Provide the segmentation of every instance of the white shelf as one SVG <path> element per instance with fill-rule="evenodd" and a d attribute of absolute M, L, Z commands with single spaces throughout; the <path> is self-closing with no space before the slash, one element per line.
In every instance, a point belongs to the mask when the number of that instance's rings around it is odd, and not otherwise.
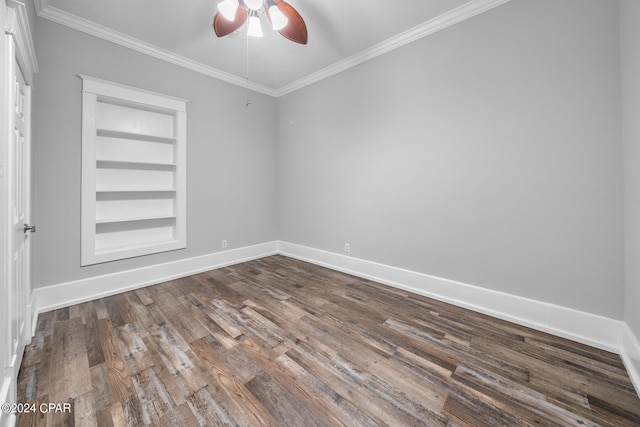
<path fill-rule="evenodd" d="M 96 224 L 106 224 L 119 223 L 130 222 L 145 221 L 149 221 L 167 219 L 174 219 L 177 217 L 174 215 L 161 215 L 157 216 L 135 217 L 116 218 L 112 219 L 106 219 L 96 220 Z"/>
<path fill-rule="evenodd" d="M 120 167 L 147 168 L 145 167 L 162 169 L 169 168 L 175 168 L 177 163 L 153 162 L 134 161 L 111 159 L 96 159 L 97 167 L 107 167 L 116 168 Z"/>
<path fill-rule="evenodd" d="M 141 188 L 132 188 L 130 189 L 97 189 L 95 193 L 153 193 L 172 192 L 176 192 L 176 189 L 153 189 L 149 188 L 145 189 Z"/>
<path fill-rule="evenodd" d="M 130 103 L 125 100 L 120 100 L 98 94 L 95 110 L 95 126 L 98 134 L 105 131 L 117 134 L 130 135 L 135 137 L 150 138 L 159 138 L 163 140 L 175 140 L 177 134 L 175 124 L 175 111 L 158 108 L 149 104 L 143 105 Z"/>
<path fill-rule="evenodd" d="M 101 262 L 110 260 L 114 254 L 121 256 L 123 254 L 127 255 L 125 258 L 148 254 L 150 249 L 155 253 L 168 251 L 182 248 L 178 240 L 173 240 L 169 241 L 165 240 L 159 240 L 155 242 L 148 242 L 145 244 L 116 246 L 104 249 L 97 249 L 95 253 L 96 258 Z"/>
<path fill-rule="evenodd" d="M 176 203 L 175 192 L 158 192 L 102 192 L 96 193 L 95 217 L 97 223 L 138 218 L 176 217 Z"/>
<path fill-rule="evenodd" d="M 96 135 L 100 137 L 112 138 L 117 139 L 123 139 L 145 141 L 155 142 L 159 143 L 172 144 L 176 142 L 176 137 L 167 137 L 134 132 L 121 131 L 117 130 L 104 129 L 100 129 L 96 129 Z"/>
<path fill-rule="evenodd" d="M 83 76 L 82 175 L 82 255 L 81 266 L 178 249 L 186 248 L 186 101 Z"/>
<path fill-rule="evenodd" d="M 143 163 L 176 164 L 176 153 L 178 148 L 172 139 L 169 144 L 166 139 L 149 137 L 144 138 L 129 133 L 115 132 L 106 137 L 97 132 L 95 140 L 96 159 L 101 160 L 125 161 Z"/>

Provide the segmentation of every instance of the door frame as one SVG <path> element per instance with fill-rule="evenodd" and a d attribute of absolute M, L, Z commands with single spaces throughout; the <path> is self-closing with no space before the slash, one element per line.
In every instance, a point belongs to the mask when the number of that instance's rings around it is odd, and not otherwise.
<path fill-rule="evenodd" d="M 15 61 L 18 64 L 28 87 L 33 87 L 33 75 L 38 72 L 38 68 L 27 9 L 24 3 L 14 0 L 4 0 L 0 5 L 0 19 L 4 26 L 4 36 L 0 43 L 0 55 L 3 60 L 3 65 L 0 69 L 0 97 L 3 101 L 0 106 L 0 133 L 5 136 L 0 139 L 0 210 L 0 236 L 2 240 L 0 247 L 0 288 L 4 294 L 11 287 L 11 236 L 14 231 L 10 229 L 11 219 L 11 154 L 9 146 L 12 118 L 13 81 L 10 80 Z M 25 312 L 25 325 L 19 344 L 18 360 L 6 360 L 6 352 L 2 351 L 0 357 L 0 403 L 16 403 L 17 376 L 21 360 L 22 350 L 33 334 L 34 320 L 32 293 L 30 287 L 27 291 L 27 306 L 23 308 Z M 0 341 L 3 347 L 9 343 L 11 322 L 3 314 L 0 318 Z M 15 422 L 15 415 L 0 412 L 0 426 L 12 426 Z M 0 306 L 0 313 L 6 313 L 4 306 Z M 0 304 L 10 303 L 5 299 Z"/>

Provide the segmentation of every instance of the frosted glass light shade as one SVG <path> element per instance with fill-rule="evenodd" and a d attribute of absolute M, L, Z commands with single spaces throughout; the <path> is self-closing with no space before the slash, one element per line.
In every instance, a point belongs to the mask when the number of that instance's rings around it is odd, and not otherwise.
<path fill-rule="evenodd" d="M 248 22 L 248 30 L 247 32 L 248 36 L 255 37 L 263 37 L 260 21 L 259 17 L 255 16 L 250 16 Z"/>
<path fill-rule="evenodd" d="M 226 19 L 230 21 L 234 21 L 236 12 L 239 5 L 238 0 L 224 0 L 218 4 L 218 9 L 222 16 Z"/>
<path fill-rule="evenodd" d="M 244 0 L 244 4 L 250 9 L 258 11 L 263 5 L 263 0 Z"/>
<path fill-rule="evenodd" d="M 282 13 L 278 7 L 274 3 L 269 9 L 269 14 L 273 28 L 277 31 L 285 27 L 288 22 L 288 18 Z"/>

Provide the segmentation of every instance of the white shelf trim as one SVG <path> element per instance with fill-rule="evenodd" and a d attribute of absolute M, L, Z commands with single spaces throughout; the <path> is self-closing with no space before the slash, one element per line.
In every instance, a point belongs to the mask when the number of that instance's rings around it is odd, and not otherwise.
<path fill-rule="evenodd" d="M 78 75 L 83 81 L 82 91 L 92 93 L 116 100 L 125 100 L 129 102 L 160 108 L 172 111 L 179 111 L 186 112 L 186 106 L 188 100 L 126 85 L 120 83 L 112 82 L 90 76 L 80 74 Z"/>
<path fill-rule="evenodd" d="M 107 138 L 126 139 L 153 142 L 172 144 L 176 142 L 176 137 L 168 137 L 145 134 L 139 133 L 118 131 L 98 128 L 96 131 L 98 136 Z"/>
<path fill-rule="evenodd" d="M 178 191 L 175 188 L 171 189 L 154 189 L 146 188 L 148 189 L 138 188 L 131 189 L 98 189 L 94 192 L 99 193 L 147 193 L 170 192 L 174 192 Z"/>
<path fill-rule="evenodd" d="M 126 246 L 97 250 L 95 256 L 96 263 L 106 262 L 114 260 L 113 255 L 117 253 L 118 257 L 122 256 L 126 258 L 132 258 L 149 254 L 149 250 L 153 250 L 153 253 L 158 253 L 167 252 L 183 248 L 179 242 L 176 241 L 172 242 L 168 242 L 160 244 L 155 243 L 141 244 L 137 246 Z"/>
<path fill-rule="evenodd" d="M 104 164 L 128 165 L 133 166 L 139 165 L 142 166 L 147 166 L 164 167 L 168 168 L 177 166 L 176 162 L 155 162 L 133 161 L 113 159 L 99 158 L 95 160 L 97 164 L 103 163 Z"/>
<path fill-rule="evenodd" d="M 150 221 L 168 219 L 175 219 L 177 215 L 159 215 L 157 216 L 135 217 L 123 218 L 105 219 L 97 220 L 95 224 L 108 224 L 129 222 L 146 221 Z"/>
<path fill-rule="evenodd" d="M 186 248 L 186 100 L 82 75 L 83 85 L 82 167 L 81 266 Z M 126 202 L 111 206 L 99 196 L 126 194 Z M 169 209 L 166 204 L 146 203 L 150 199 L 162 193 L 170 193 L 169 201 L 173 206 Z M 116 138 L 112 141 L 99 140 L 105 136 Z M 145 209 L 143 215 L 137 211 L 141 206 Z M 109 213 L 111 209 L 118 209 L 117 214 Z M 171 143 L 171 147 L 154 142 Z M 127 154 L 135 156 L 128 161 Z"/>

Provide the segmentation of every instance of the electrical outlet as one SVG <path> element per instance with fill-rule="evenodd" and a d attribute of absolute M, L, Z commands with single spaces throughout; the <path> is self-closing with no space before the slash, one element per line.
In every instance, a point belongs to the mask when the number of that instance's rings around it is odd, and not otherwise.
<path fill-rule="evenodd" d="M 349 253 L 350 251 L 350 245 L 349 243 L 345 243 L 345 244 L 344 248 L 345 252 Z"/>
<path fill-rule="evenodd" d="M 227 240 L 222 240 L 221 243 L 221 247 L 223 248 L 227 248 Z"/>

